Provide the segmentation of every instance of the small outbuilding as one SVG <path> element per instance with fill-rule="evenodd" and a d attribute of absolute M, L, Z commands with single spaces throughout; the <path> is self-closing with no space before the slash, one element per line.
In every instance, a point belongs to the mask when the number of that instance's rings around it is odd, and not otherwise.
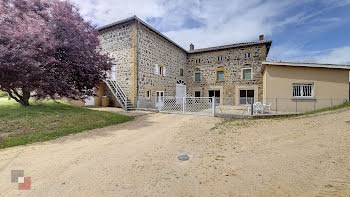
<path fill-rule="evenodd" d="M 262 62 L 263 84 L 263 95 L 264 103 L 274 103 L 273 105 L 283 106 L 283 111 L 308 111 L 313 109 L 311 108 L 319 108 L 332 106 L 343 103 L 347 100 L 349 100 L 349 75 L 350 65 L 328 64 L 305 63 L 283 62 L 270 61 L 268 62 Z"/>

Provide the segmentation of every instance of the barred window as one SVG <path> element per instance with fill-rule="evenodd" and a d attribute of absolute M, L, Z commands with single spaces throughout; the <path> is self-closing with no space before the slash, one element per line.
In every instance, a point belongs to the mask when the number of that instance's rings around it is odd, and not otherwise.
<path fill-rule="evenodd" d="M 293 97 L 305 98 L 309 98 L 314 96 L 314 84 L 312 83 L 293 83 Z"/>

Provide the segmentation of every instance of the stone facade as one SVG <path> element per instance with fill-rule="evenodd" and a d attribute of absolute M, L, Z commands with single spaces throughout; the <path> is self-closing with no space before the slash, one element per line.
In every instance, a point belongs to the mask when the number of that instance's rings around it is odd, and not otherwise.
<path fill-rule="evenodd" d="M 200 91 L 200 96 L 205 97 L 209 97 L 209 91 L 213 90 L 220 91 L 220 103 L 228 105 L 239 104 L 239 91 L 242 89 L 254 89 L 255 98 L 262 98 L 263 93 L 261 67 L 262 61 L 265 61 L 271 42 L 263 42 L 241 43 L 243 45 L 236 45 L 188 51 L 182 48 L 148 25 L 136 17 L 134 17 L 100 28 L 101 49 L 113 58 L 116 65 L 116 79 L 135 107 L 142 108 L 154 107 L 155 102 L 157 95 L 157 91 L 163 91 L 165 96 L 176 96 L 176 85 L 178 81 L 186 82 L 187 96 L 195 96 L 195 91 Z M 247 80 L 242 78 L 242 68 L 252 68 L 252 79 Z M 224 75 L 223 80 L 217 80 L 217 72 L 223 71 Z M 201 73 L 201 81 L 196 83 L 195 79 L 195 73 Z M 162 67 L 163 74 L 156 73 L 156 66 Z M 184 76 L 180 76 L 180 69 L 183 69 Z M 251 54 L 249 58 L 245 58 L 246 52 Z M 222 60 L 218 61 L 218 56 L 222 56 Z M 196 59 L 201 59 L 200 63 L 196 63 Z"/>
<path fill-rule="evenodd" d="M 255 92 L 255 98 L 261 99 L 263 94 L 261 66 L 262 67 L 261 63 L 266 60 L 266 48 L 265 44 L 259 44 L 255 45 L 213 51 L 194 53 L 190 53 L 188 57 L 188 64 L 186 73 L 188 89 L 188 94 L 193 97 L 195 91 L 200 91 L 201 97 L 209 97 L 208 90 L 220 90 L 220 103 L 228 105 L 238 104 L 239 92 L 240 89 L 253 89 Z M 252 79 L 243 79 L 243 70 L 248 68 L 251 68 L 252 75 Z M 217 71 L 223 71 L 224 75 L 224 80 L 217 80 Z M 195 82 L 195 73 L 200 73 L 201 77 L 200 82 Z M 246 52 L 251 54 L 250 58 L 245 58 Z M 200 59 L 200 63 L 196 63 L 195 59 Z M 222 61 L 218 61 L 218 57 L 222 57 Z"/>
<path fill-rule="evenodd" d="M 139 76 L 139 95 L 140 101 L 138 107 L 147 107 L 155 103 L 156 95 L 156 91 L 164 91 L 164 96 L 175 96 L 176 89 L 176 82 L 179 80 L 183 80 L 186 78 L 180 76 L 180 68 L 185 68 L 187 63 L 187 53 L 183 50 L 167 40 L 143 24 L 139 24 L 139 66 L 138 70 Z M 163 68 L 164 74 L 155 74 L 155 64 Z M 147 91 L 151 91 L 151 96 L 147 99 Z M 146 104 L 144 103 L 149 103 L 145 106 L 141 106 Z"/>
<path fill-rule="evenodd" d="M 113 60 L 116 66 L 115 71 L 116 79 L 122 88 L 124 92 L 128 95 L 130 99 L 134 99 L 137 93 L 137 73 L 136 69 L 137 65 L 136 57 L 137 43 L 137 29 L 135 21 L 129 21 L 124 23 L 108 28 L 101 30 L 99 35 L 101 50 L 109 55 Z"/>

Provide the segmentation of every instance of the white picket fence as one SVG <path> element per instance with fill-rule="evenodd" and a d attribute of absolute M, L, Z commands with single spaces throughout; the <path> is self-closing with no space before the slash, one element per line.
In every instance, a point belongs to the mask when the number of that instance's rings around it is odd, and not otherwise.
<path fill-rule="evenodd" d="M 214 116 L 215 114 L 215 102 L 212 102 L 216 100 L 215 99 L 214 97 L 165 97 L 163 98 L 159 97 L 156 102 L 156 106 L 160 112 L 170 113 L 187 114 L 197 115 L 210 116 Z"/>

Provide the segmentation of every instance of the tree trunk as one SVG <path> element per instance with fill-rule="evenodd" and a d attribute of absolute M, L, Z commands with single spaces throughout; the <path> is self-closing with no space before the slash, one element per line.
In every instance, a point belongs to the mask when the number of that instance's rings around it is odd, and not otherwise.
<path fill-rule="evenodd" d="M 22 90 L 22 95 L 19 94 L 16 90 L 17 89 L 10 89 L 6 92 L 8 92 L 9 97 L 14 99 L 17 102 L 24 106 L 29 106 L 30 92 L 31 91 Z"/>
<path fill-rule="evenodd" d="M 20 99 L 20 103 L 25 106 L 29 106 L 30 92 L 24 91 L 23 90 L 23 94 L 21 98 Z"/>

